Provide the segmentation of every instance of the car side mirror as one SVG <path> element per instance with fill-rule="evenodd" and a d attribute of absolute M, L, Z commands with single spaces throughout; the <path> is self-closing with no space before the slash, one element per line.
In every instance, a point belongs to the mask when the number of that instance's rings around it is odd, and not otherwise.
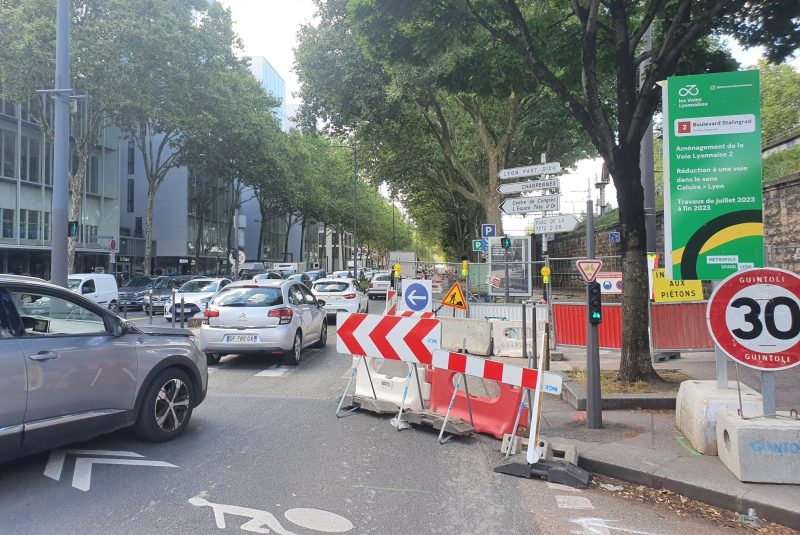
<path fill-rule="evenodd" d="M 324 307 L 326 303 L 326 301 L 321 299 L 318 299 L 317 302 L 318 307 Z"/>
<path fill-rule="evenodd" d="M 113 319 L 113 335 L 119 337 L 125 335 L 128 331 L 128 326 L 127 322 L 123 319 L 115 316 Z"/>

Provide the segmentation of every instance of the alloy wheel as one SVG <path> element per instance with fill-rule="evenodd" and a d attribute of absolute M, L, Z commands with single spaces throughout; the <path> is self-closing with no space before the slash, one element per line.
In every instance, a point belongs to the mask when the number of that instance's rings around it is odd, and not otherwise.
<path fill-rule="evenodd" d="M 161 430 L 165 432 L 173 432 L 180 428 L 184 422 L 189 412 L 190 401 L 190 397 L 188 385 L 179 379 L 174 378 L 167 381 L 161 388 L 156 396 L 155 405 L 155 413 L 156 423 Z"/>

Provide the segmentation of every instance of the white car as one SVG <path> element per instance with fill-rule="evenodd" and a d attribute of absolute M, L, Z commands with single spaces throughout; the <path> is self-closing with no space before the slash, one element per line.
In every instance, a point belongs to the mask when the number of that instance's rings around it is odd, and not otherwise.
<path fill-rule="evenodd" d="M 367 313 L 369 308 L 369 301 L 367 295 L 360 290 L 357 284 L 353 279 L 337 278 L 327 278 L 316 281 L 312 287 L 312 292 L 317 299 L 324 300 L 325 304 L 324 307 L 327 314 L 332 315 L 338 312 L 362 312 Z"/>
<path fill-rule="evenodd" d="M 351 272 L 347 271 L 335 271 L 329 275 L 328 278 L 331 279 L 343 278 L 347 278 L 352 276 Z"/>
<path fill-rule="evenodd" d="M 377 272 L 370 281 L 368 286 L 367 293 L 370 298 L 380 297 L 381 296 L 385 298 L 389 289 L 391 288 L 391 281 L 392 277 L 390 272 Z"/>
<path fill-rule="evenodd" d="M 222 278 L 197 278 L 184 283 L 175 294 L 175 303 L 173 303 L 171 295 L 164 306 L 164 317 L 169 321 L 191 318 L 197 314 L 202 314 L 206 309 L 208 303 L 215 294 L 221 289 L 231 283 L 230 279 Z M 181 303 L 183 299 L 183 308 L 181 311 Z"/>
<path fill-rule="evenodd" d="M 68 277 L 68 288 L 75 293 L 82 295 L 92 301 L 113 311 L 117 310 L 119 295 L 117 282 L 114 276 L 110 274 L 86 273 L 81 274 L 70 274 Z"/>
<path fill-rule="evenodd" d="M 200 333 L 200 347 L 205 352 L 208 364 L 217 364 L 225 354 L 283 354 L 285 363 L 296 366 L 301 360 L 302 349 L 312 344 L 316 347 L 324 347 L 327 339 L 327 322 L 323 307 L 325 303 L 317 300 L 308 288 L 301 284 L 286 280 L 265 280 L 261 281 L 240 281 L 229 285 L 213 297 L 204 313 L 204 318 Z"/>

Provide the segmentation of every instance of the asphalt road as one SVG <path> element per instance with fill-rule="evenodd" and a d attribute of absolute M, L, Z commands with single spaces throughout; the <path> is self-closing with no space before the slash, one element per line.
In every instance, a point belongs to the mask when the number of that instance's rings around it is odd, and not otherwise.
<path fill-rule="evenodd" d="M 69 448 L 0 465 L 0 534 L 152 534 L 267 533 L 307 535 L 318 533 L 399 534 L 506 534 L 551 533 L 605 534 L 612 533 L 665 534 L 728 533 L 703 520 L 681 518 L 668 511 L 624 500 L 598 488 L 582 491 L 496 474 L 491 470 L 501 459 L 498 440 L 483 436 L 454 440 L 440 447 L 433 431 L 424 428 L 396 431 L 385 417 L 359 412 L 338 420 L 334 413 L 351 365 L 350 356 L 336 354 L 333 328 L 326 349 L 307 350 L 297 368 L 282 367 L 277 359 L 230 356 L 211 369 L 208 398 L 194 413 L 186 433 L 175 441 L 159 444 L 139 442 L 130 431 L 117 432 Z M 370 310 L 378 313 L 384 303 L 372 300 Z"/>

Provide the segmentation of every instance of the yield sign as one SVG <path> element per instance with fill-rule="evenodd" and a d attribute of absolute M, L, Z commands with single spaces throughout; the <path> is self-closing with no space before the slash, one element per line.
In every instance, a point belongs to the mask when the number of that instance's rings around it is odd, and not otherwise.
<path fill-rule="evenodd" d="M 405 361 L 413 363 L 430 364 L 432 359 L 432 351 L 441 347 L 441 327 L 438 319 L 413 317 L 388 316 L 354 313 L 338 313 L 337 318 L 337 353 Z"/>
<path fill-rule="evenodd" d="M 577 268 L 586 282 L 592 282 L 594 281 L 602 266 L 602 261 L 593 259 L 584 259 L 576 261 Z"/>
<path fill-rule="evenodd" d="M 459 284 L 455 283 L 441 301 L 441 305 L 467 311 L 468 307 L 467 301 L 464 296 Z"/>

